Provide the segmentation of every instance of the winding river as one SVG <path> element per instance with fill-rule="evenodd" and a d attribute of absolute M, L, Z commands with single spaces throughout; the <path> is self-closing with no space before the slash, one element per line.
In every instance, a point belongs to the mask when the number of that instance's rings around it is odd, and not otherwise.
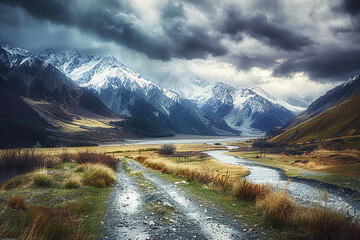
<path fill-rule="evenodd" d="M 328 194 L 326 203 L 320 198 L 323 188 L 318 188 L 309 182 L 308 183 L 304 183 L 292 180 L 286 189 L 288 194 L 297 199 L 299 203 L 304 204 L 317 203 L 335 210 L 345 210 L 354 217 L 360 214 L 360 205 L 358 201 L 352 201 L 350 195 L 342 194 L 336 192 L 337 190 L 327 188 Z M 215 150 L 204 152 L 218 161 L 229 164 L 244 166 L 251 172 L 246 177 L 246 179 L 254 183 L 265 184 L 269 184 L 280 189 L 284 189 L 287 183 L 287 179 L 280 169 L 259 165 L 250 160 L 239 158 L 225 154 L 229 150 Z M 228 146 L 229 149 L 238 148 L 233 146 Z"/>

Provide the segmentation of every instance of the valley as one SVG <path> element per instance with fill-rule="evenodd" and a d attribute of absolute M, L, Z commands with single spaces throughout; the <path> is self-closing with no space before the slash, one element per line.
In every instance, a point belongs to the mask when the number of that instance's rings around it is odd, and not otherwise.
<path fill-rule="evenodd" d="M 35 173 L 21 175 L 3 184 L 0 201 L 5 211 L 0 217 L 0 233 L 4 236 L 14 236 L 6 220 L 8 215 L 23 211 L 14 206 L 12 211 L 7 205 L 11 196 L 18 196 L 25 200 L 25 209 L 33 209 L 37 206 L 42 206 L 51 211 L 63 211 L 61 207 L 84 201 L 88 203 L 94 201 L 86 196 L 91 192 L 100 192 L 105 197 L 98 200 L 96 211 L 74 212 L 73 218 L 82 223 L 75 230 L 80 239 L 94 239 L 99 233 L 99 239 L 118 239 L 125 238 L 138 239 L 169 238 L 176 239 L 187 238 L 208 239 L 250 239 L 254 238 L 267 239 L 273 237 L 289 238 L 293 234 L 305 234 L 307 230 L 296 230 L 291 227 L 291 218 L 285 221 L 289 226 L 285 228 L 270 228 L 259 208 L 259 203 L 236 197 L 235 189 L 240 179 L 245 179 L 261 186 L 275 186 L 286 190 L 299 206 L 309 206 L 318 208 L 324 204 L 338 217 L 340 209 L 355 215 L 359 208 L 355 192 L 342 192 L 327 183 L 338 185 L 325 178 L 322 185 L 306 180 L 326 176 L 326 172 L 331 168 L 319 170 L 318 165 L 314 164 L 316 158 L 305 155 L 300 158 L 310 162 L 305 165 L 297 162 L 297 156 L 290 155 L 281 157 L 266 150 L 252 149 L 253 141 L 248 138 L 238 138 L 236 142 L 226 142 L 229 138 L 184 138 L 179 139 L 188 143 L 180 143 L 178 138 L 159 140 L 141 140 L 131 145 L 115 144 L 111 145 L 68 148 L 36 149 L 36 153 L 51 157 L 56 164 L 44 172 L 55 181 L 49 187 L 36 187 L 32 179 Z M 70 191 L 63 187 L 63 181 L 75 174 L 83 174 L 76 169 L 82 166 L 79 156 L 83 153 L 89 161 L 92 154 L 104 154 L 117 160 L 116 183 L 111 187 L 100 188 L 83 185 Z M 169 155 L 158 154 L 160 150 L 165 144 L 173 144 L 175 151 Z M 257 174 L 257 164 L 269 166 Z M 89 232 L 87 219 L 92 219 L 93 230 Z M 247 158 L 247 160 L 223 155 L 230 150 L 228 154 Z M 323 156 L 332 156 L 334 152 L 322 151 Z M 339 173 L 344 179 L 349 175 L 345 172 Z M 356 228 L 350 228 L 350 234 L 356 234 Z M 25 223 L 21 228 L 26 229 L 32 226 Z M 293 178 L 292 182 L 285 183 L 288 177 Z M 283 170 L 283 175 L 273 167 Z M 295 195 L 296 191 L 301 192 L 300 196 Z M 344 217 L 341 224 L 347 224 Z M 326 191 L 326 199 L 321 198 Z M 351 182 L 355 189 L 358 185 Z M 305 197 L 305 189 L 309 190 Z M 67 234 L 66 232 L 58 233 L 53 234 Z M 99 157 L 99 164 L 103 161 Z M 43 194 L 48 195 L 45 200 Z M 353 150 L 352 155 L 357 154 Z M 309 204 L 308 199 L 312 199 Z"/>

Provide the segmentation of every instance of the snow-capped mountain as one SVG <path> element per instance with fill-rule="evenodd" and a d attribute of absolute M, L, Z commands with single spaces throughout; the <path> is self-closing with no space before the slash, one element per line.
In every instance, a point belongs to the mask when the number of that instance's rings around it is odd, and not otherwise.
<path fill-rule="evenodd" d="M 258 87 L 251 88 L 252 91 L 266 99 L 271 102 L 275 104 L 278 104 L 284 107 L 289 110 L 295 114 L 297 114 L 305 110 L 307 106 L 305 102 L 301 102 L 301 103 L 293 101 L 293 104 L 289 103 L 289 101 L 281 100 L 283 99 L 278 99 L 272 96 L 263 89 L 261 87 L 257 86 Z M 298 100 L 301 101 L 301 99 Z"/>
<path fill-rule="evenodd" d="M 203 103 L 200 110 L 207 116 L 214 116 L 223 118 L 228 125 L 234 129 L 241 131 L 243 135 L 251 135 L 262 134 L 277 126 L 282 126 L 294 116 L 289 110 L 278 104 L 277 105 L 249 89 L 237 89 L 221 82 L 215 85 L 212 90 L 212 97 Z"/>
<path fill-rule="evenodd" d="M 190 100 L 199 106 L 201 104 L 212 96 L 211 91 L 213 87 L 209 82 L 192 73 L 185 73 L 181 78 L 174 81 L 169 81 L 161 83 L 163 87 L 179 94 L 182 98 Z"/>
<path fill-rule="evenodd" d="M 181 96 L 194 102 L 201 111 L 202 115 L 214 121 L 225 120 L 228 126 L 239 131 L 247 135 L 256 135 L 263 134 L 275 126 L 282 126 L 293 117 L 293 113 L 297 113 L 306 109 L 305 108 L 294 106 L 282 100 L 276 99 L 261 88 L 257 87 L 250 89 L 245 88 L 237 89 L 224 83 L 219 82 L 213 85 L 193 74 L 185 74 L 182 78 L 174 82 L 166 83 L 169 85 L 162 85 L 168 87 L 177 92 Z"/>
<path fill-rule="evenodd" d="M 38 56 L 38 57 L 57 68 L 82 87 L 92 90 L 109 108 L 116 112 L 129 118 L 144 119 L 147 121 L 154 121 L 172 131 L 179 133 L 202 134 L 233 134 L 237 132 L 227 126 L 214 124 L 211 120 L 207 119 L 200 115 L 195 106 L 175 92 L 170 90 L 161 88 L 134 71 L 128 68 L 116 58 L 112 56 L 102 57 L 87 56 L 83 57 L 75 50 L 70 50 L 56 54 L 50 50 Z M 149 106 L 145 109 L 139 110 L 140 104 Z"/>
<path fill-rule="evenodd" d="M 20 63 L 24 60 L 13 57 L 20 54 L 24 57 L 29 57 L 35 61 L 40 61 L 43 66 L 53 66 L 80 86 L 92 92 L 109 108 L 115 112 L 124 116 L 133 121 L 144 121 L 148 124 L 172 133 L 199 134 L 217 134 L 225 135 L 242 133 L 247 135 L 262 134 L 276 126 L 281 126 L 293 116 L 291 112 L 299 111 L 299 109 L 283 101 L 276 99 L 260 88 L 246 89 L 237 89 L 221 82 L 213 85 L 193 74 L 184 74 L 180 80 L 172 82 L 168 81 L 165 89 L 160 87 L 129 68 L 113 56 L 102 57 L 88 56 L 81 56 L 79 52 L 73 49 L 58 53 L 48 50 L 41 54 L 36 54 L 17 48 L 12 48 L 7 45 L 8 52 L 12 52 L 12 57 L 3 62 L 8 65 Z"/>

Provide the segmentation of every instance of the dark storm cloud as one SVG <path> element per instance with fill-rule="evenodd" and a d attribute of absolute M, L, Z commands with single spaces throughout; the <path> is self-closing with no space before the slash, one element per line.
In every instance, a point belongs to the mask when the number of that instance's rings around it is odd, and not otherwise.
<path fill-rule="evenodd" d="M 265 43 L 279 48 L 285 50 L 299 50 L 303 47 L 313 44 L 310 38 L 302 35 L 295 32 L 293 28 L 288 28 L 281 25 L 277 23 L 273 23 L 267 16 L 260 12 L 252 15 L 246 16 L 242 14 L 242 12 L 235 8 L 231 7 L 226 12 L 225 17 L 218 26 L 219 30 L 229 35 L 233 39 L 237 41 L 241 41 L 243 39 L 243 35 L 246 34 Z"/>
<path fill-rule="evenodd" d="M 288 77 L 297 72 L 303 72 L 307 73 L 312 80 L 327 81 L 342 81 L 347 78 L 354 74 L 359 73 L 360 67 L 360 63 L 359 59 L 360 53 L 360 49 L 358 48 L 340 49 L 335 46 L 333 48 L 329 48 L 324 51 L 320 54 L 307 55 L 303 57 L 289 59 L 277 67 L 274 71 L 274 75 L 280 77 Z"/>
<path fill-rule="evenodd" d="M 261 68 L 268 68 L 274 66 L 276 63 L 276 59 L 274 59 L 274 56 L 263 54 L 259 56 L 249 56 L 245 54 L 241 54 L 241 55 L 232 56 L 230 57 L 231 61 L 238 69 L 242 69 L 246 71 L 250 70 L 251 68 L 255 66 Z"/>
<path fill-rule="evenodd" d="M 140 51 L 153 58 L 165 60 L 169 60 L 171 56 L 171 51 L 169 42 L 167 38 L 160 36 L 153 36 L 139 29 L 133 22 L 131 16 L 127 15 L 128 11 L 125 4 L 123 4 L 119 1 L 115 1 L 107 0 L 101 1 L 101 6 L 92 1 L 79 1 L 51 0 L 3 0 L 1 3 L 16 7 L 17 6 L 22 8 L 35 17 L 41 19 L 45 19 L 55 23 L 78 27 L 82 30 L 95 34 L 99 37 L 108 40 L 112 40 L 123 44 L 133 49 Z"/>
<path fill-rule="evenodd" d="M 166 35 L 151 33 L 148 29 L 144 29 L 136 24 L 137 19 L 127 4 L 120 1 L 111 0 L 101 1 L 101 5 L 92 1 L 79 1 L 51 0 L 3 0 L 2 3 L 12 6 L 18 6 L 24 9 L 36 18 L 49 20 L 57 24 L 61 24 L 78 27 L 80 29 L 92 33 L 105 40 L 111 40 L 124 45 L 130 48 L 145 54 L 150 58 L 165 60 L 169 60 L 173 57 L 185 58 L 204 57 L 211 55 L 218 56 L 226 53 L 226 48 L 219 43 L 219 38 L 211 35 L 204 29 L 197 27 L 189 26 L 179 29 L 177 19 L 183 17 L 176 14 L 182 14 L 182 5 L 176 5 L 171 1 L 164 7 L 162 15 L 164 20 L 170 22 L 165 24 Z M 176 19 L 173 23 L 170 18 Z"/>
<path fill-rule="evenodd" d="M 351 15 L 359 15 L 360 11 L 360 1 L 358 0 L 344 0 L 343 5 L 343 9 L 348 13 Z"/>
<path fill-rule="evenodd" d="M 294 73 L 305 72 L 313 80 L 332 80 L 360 71 L 359 61 L 357 57 L 360 52 L 360 5 L 359 0 L 334 0 L 331 7 L 321 5 L 321 9 L 317 12 L 318 2 L 310 2 L 278 0 L 230 0 L 226 1 L 208 0 L 174 0 L 160 1 L 149 8 L 149 15 L 145 17 L 141 14 L 147 14 L 146 9 L 141 11 L 129 0 L 18 0 L 0 0 L 0 41 L 18 44 L 21 48 L 37 44 L 44 47 L 67 46 L 86 48 L 87 39 L 93 40 L 97 43 L 106 43 L 110 45 L 123 46 L 145 55 L 149 58 L 170 61 L 175 58 L 188 59 L 200 58 L 205 59 L 212 55 L 217 60 L 233 63 L 239 71 L 247 71 L 254 67 L 273 70 L 275 76 L 290 76 Z M 146 17 L 153 19 L 151 14 L 155 15 L 154 23 L 146 24 Z M 74 32 L 78 39 L 74 39 Z M 43 40 L 44 36 L 49 38 Z"/>
<path fill-rule="evenodd" d="M 208 27 L 201 27 L 188 24 L 187 18 L 182 4 L 169 1 L 162 10 L 161 20 L 162 28 L 166 34 L 172 41 L 173 50 L 177 56 L 182 56 L 189 59 L 196 58 L 206 58 L 210 53 L 214 56 L 219 56 L 227 54 L 227 49 L 220 43 L 221 37 L 220 35 L 212 33 Z"/>

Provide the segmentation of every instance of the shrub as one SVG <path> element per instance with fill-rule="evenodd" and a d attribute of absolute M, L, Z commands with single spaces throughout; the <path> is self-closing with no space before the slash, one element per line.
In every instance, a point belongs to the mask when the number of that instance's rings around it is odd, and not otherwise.
<path fill-rule="evenodd" d="M 159 154 L 164 155 L 169 155 L 174 154 L 174 153 L 176 149 L 176 147 L 172 144 L 165 144 L 161 145 L 161 146 L 159 150 L 158 149 Z"/>
<path fill-rule="evenodd" d="M 27 183 L 31 182 L 31 178 L 27 176 L 17 176 L 3 183 L 1 188 L 5 190 L 14 189 L 22 185 L 29 184 Z"/>
<path fill-rule="evenodd" d="M 11 208 L 19 210 L 25 210 L 26 207 L 24 206 L 26 205 L 25 202 L 24 198 L 20 196 L 10 196 L 8 200 L 8 204 Z"/>
<path fill-rule="evenodd" d="M 65 188 L 70 189 L 79 188 L 81 185 L 81 178 L 77 175 L 73 175 L 65 181 L 64 186 Z"/>
<path fill-rule="evenodd" d="M 42 187 L 50 187 L 52 183 L 52 177 L 45 173 L 42 173 L 38 172 L 40 173 L 35 173 L 33 177 L 33 183 L 35 186 Z"/>
<path fill-rule="evenodd" d="M 102 188 L 110 185 L 115 182 L 116 178 L 115 176 L 115 172 L 110 168 L 102 164 L 89 164 L 84 167 L 83 183 L 85 184 L 85 185 L 98 187 Z"/>
<path fill-rule="evenodd" d="M 75 154 L 69 153 L 66 148 L 60 153 L 62 154 L 59 154 L 60 161 L 63 163 L 71 162 L 71 160 L 75 158 Z"/>
<path fill-rule="evenodd" d="M 220 186 L 222 190 L 223 191 L 225 192 L 231 189 L 232 189 L 232 184 L 229 180 L 230 176 L 229 170 L 227 170 L 225 174 L 222 174 L 220 175 L 216 178 L 215 183 L 218 183 Z"/>
<path fill-rule="evenodd" d="M 38 153 L 35 153 L 35 150 L 31 150 L 25 149 L 27 150 L 17 149 L 11 149 L 5 150 L 0 154 L 0 173 L 6 174 L 13 173 L 23 173 L 31 171 L 37 168 L 42 168 L 40 167 L 49 168 L 54 167 L 56 162 L 52 156 Z"/>
<path fill-rule="evenodd" d="M 133 160 L 137 160 L 135 161 L 142 163 L 148 158 L 143 156 L 138 156 Z"/>
<path fill-rule="evenodd" d="M 196 180 L 200 182 L 200 183 L 207 184 L 212 182 L 215 181 L 220 174 L 221 173 L 213 171 L 208 168 L 203 167 L 201 170 L 195 170 L 194 176 Z"/>
<path fill-rule="evenodd" d="M 278 228 L 289 222 L 293 214 L 297 208 L 296 202 L 286 195 L 285 192 L 272 192 L 268 194 L 262 199 L 257 201 L 256 205 L 257 205 L 259 209 L 263 211 L 265 218 L 265 222 L 269 224 L 274 228 Z"/>
<path fill-rule="evenodd" d="M 86 152 L 79 152 L 79 153 L 75 155 L 75 162 L 80 164 L 87 163 L 97 163 L 105 165 L 111 168 L 116 169 L 117 163 L 118 163 L 118 159 L 110 155 L 105 155 L 107 154 L 93 152 L 89 151 L 84 151 Z"/>
<path fill-rule="evenodd" d="M 263 198 L 269 193 L 270 187 L 269 185 L 259 184 L 255 184 L 250 182 L 246 180 L 240 180 L 242 181 L 238 181 L 233 184 L 233 190 L 235 195 L 238 200 L 242 200 L 250 202 L 252 201 L 253 202 L 257 200 L 255 199 L 261 199 Z"/>

